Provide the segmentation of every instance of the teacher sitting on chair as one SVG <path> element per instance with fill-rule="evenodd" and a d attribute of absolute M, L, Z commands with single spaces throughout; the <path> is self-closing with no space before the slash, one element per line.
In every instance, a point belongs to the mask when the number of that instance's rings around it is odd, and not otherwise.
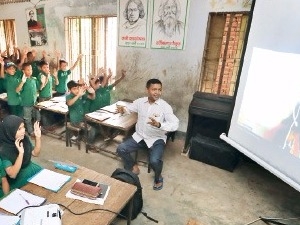
<path fill-rule="evenodd" d="M 28 182 L 27 180 L 38 172 L 42 169 L 39 165 L 31 161 L 31 156 L 37 156 L 40 154 L 41 144 L 41 129 L 38 122 L 34 123 L 35 145 L 33 145 L 29 137 L 25 132 L 25 128 L 23 119 L 19 117 L 13 115 L 9 115 L 4 118 L 2 123 L 0 123 L 0 157 L 2 160 L 2 165 L 4 168 L 8 178 L 8 182 L 11 189 L 19 188 L 23 186 Z M 4 194 L 2 190 L 0 190 L 0 196 L 1 198 Z"/>

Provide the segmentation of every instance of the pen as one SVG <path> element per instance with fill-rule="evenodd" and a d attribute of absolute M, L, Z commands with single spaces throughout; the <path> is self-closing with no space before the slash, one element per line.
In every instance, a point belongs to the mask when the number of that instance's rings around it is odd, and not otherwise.
<path fill-rule="evenodd" d="M 29 206 L 30 204 L 29 202 L 26 198 L 25 199 L 23 195 L 19 194 L 25 201 Z"/>

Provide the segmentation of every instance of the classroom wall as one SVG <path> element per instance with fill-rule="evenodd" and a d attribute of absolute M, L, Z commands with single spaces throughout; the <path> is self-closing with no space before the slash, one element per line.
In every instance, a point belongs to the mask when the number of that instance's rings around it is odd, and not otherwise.
<path fill-rule="evenodd" d="M 179 131 L 185 132 L 187 127 L 188 119 L 188 108 L 194 92 L 198 90 L 202 58 L 206 35 L 208 15 L 211 12 L 229 12 L 250 11 L 251 0 L 189 0 L 190 5 L 188 16 L 187 33 L 185 41 L 186 42 L 184 50 L 169 50 L 142 48 L 118 47 L 117 52 L 117 74 L 123 69 L 127 69 L 127 77 L 118 85 L 116 90 L 113 95 L 113 100 L 126 98 L 129 99 L 134 99 L 145 95 L 145 84 L 148 79 L 153 78 L 159 78 L 163 84 L 163 94 L 162 98 L 166 100 L 173 106 L 174 112 L 180 120 Z M 64 21 L 64 17 L 68 16 L 101 15 L 117 15 L 117 0 L 51 0 L 39 2 L 37 6 L 44 5 L 45 11 L 48 40 L 48 46 L 36 47 L 37 51 L 46 50 L 53 59 L 55 49 L 65 52 Z M 17 3 L 0 6 L 1 13 L 0 19 L 15 19 L 16 23 L 18 47 L 30 46 L 27 28 L 27 21 L 25 9 L 32 7 L 39 0 L 32 0 L 31 3 Z"/>

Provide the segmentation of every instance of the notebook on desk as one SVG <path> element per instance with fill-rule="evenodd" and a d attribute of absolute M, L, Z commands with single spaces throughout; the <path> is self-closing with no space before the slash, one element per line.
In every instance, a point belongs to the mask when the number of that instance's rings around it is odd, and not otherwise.
<path fill-rule="evenodd" d="M 102 111 L 94 111 L 96 112 L 92 112 L 85 115 L 91 118 L 96 120 L 103 121 L 109 118 L 110 118 L 110 114 L 106 112 Z"/>
<path fill-rule="evenodd" d="M 71 176 L 66 175 L 50 170 L 46 169 L 42 169 L 41 171 L 32 177 L 28 179 L 29 182 L 45 188 L 52 191 L 57 192 L 63 187 L 63 185 L 69 181 L 70 181 L 71 177 Z"/>
<path fill-rule="evenodd" d="M 106 106 L 99 109 L 101 110 L 116 114 L 118 113 L 117 110 L 117 105 L 124 106 L 126 107 L 129 103 L 130 105 L 130 102 L 122 101 L 117 101 L 117 102 L 111 105 Z"/>
<path fill-rule="evenodd" d="M 46 200 L 47 199 L 30 193 L 20 189 L 15 189 L 0 201 L 0 208 L 4 209 L 6 211 L 16 215 L 19 212 L 23 209 L 29 206 L 38 206 L 43 204 Z"/>

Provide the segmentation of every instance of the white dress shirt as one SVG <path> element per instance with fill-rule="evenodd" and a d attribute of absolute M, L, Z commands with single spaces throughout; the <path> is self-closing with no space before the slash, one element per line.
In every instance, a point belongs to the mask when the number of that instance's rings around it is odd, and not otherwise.
<path fill-rule="evenodd" d="M 166 132 L 177 131 L 179 124 L 179 119 L 175 116 L 171 107 L 165 100 L 159 99 L 150 105 L 148 97 L 144 97 L 136 100 L 127 107 L 130 112 L 134 112 L 138 113 L 138 117 L 136 125 L 136 132 L 132 135 L 133 139 L 137 142 L 144 140 L 148 147 L 150 148 L 157 139 L 163 139 L 166 143 Z M 149 116 L 153 118 L 161 124 L 160 128 L 155 127 L 147 123 L 151 121 L 151 120 L 150 121 Z"/>

